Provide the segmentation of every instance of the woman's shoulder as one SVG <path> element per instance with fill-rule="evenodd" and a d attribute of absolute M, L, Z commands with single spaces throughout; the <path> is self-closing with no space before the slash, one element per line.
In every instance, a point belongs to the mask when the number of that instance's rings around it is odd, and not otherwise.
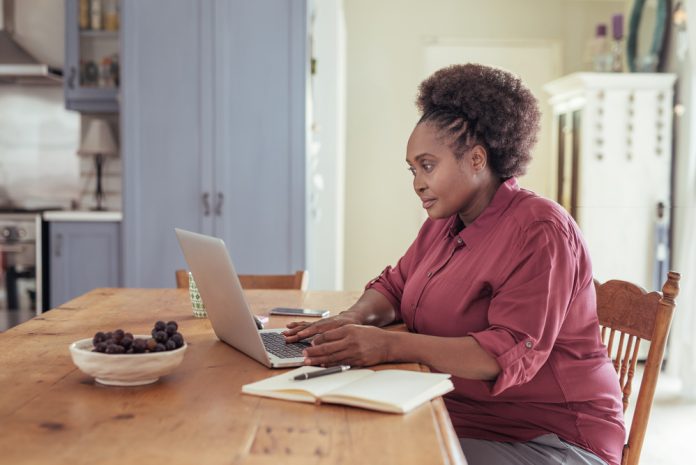
<path fill-rule="evenodd" d="M 567 234 L 576 229 L 576 225 L 573 219 L 570 215 L 563 207 L 553 200 L 546 198 L 526 189 L 520 189 L 515 203 L 515 207 L 512 212 L 523 229 L 525 229 L 539 223 L 549 223 L 559 228 Z"/>

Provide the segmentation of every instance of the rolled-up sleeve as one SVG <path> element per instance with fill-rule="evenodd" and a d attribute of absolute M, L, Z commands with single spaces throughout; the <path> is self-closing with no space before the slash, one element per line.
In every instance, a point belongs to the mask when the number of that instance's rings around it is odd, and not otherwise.
<path fill-rule="evenodd" d="M 377 291 L 384 295 L 389 301 L 396 312 L 398 321 L 402 319 L 400 308 L 401 300 L 406 279 L 402 263 L 403 257 L 397 263 L 395 267 L 388 266 L 375 278 L 366 285 L 365 289 L 372 289 Z"/>
<path fill-rule="evenodd" d="M 403 319 L 401 312 L 401 303 L 405 285 L 411 274 L 415 265 L 422 256 L 429 245 L 441 230 L 432 220 L 427 219 L 421 228 L 416 239 L 409 247 L 406 252 L 398 261 L 395 266 L 387 266 L 378 276 L 366 284 L 365 289 L 373 289 L 384 295 L 392 305 L 397 314 L 399 320 Z M 438 225 L 441 229 L 442 224 Z"/>
<path fill-rule="evenodd" d="M 498 288 L 494 290 L 488 311 L 489 325 L 485 330 L 469 333 L 485 351 L 495 358 L 502 370 L 491 387 L 491 395 L 497 395 L 511 387 L 525 383 L 532 379 L 548 358 L 565 318 L 575 290 L 573 286 L 578 268 L 578 262 L 575 245 L 568 235 L 552 222 L 538 221 L 529 226 L 520 240 L 521 253 L 510 254 L 516 257 L 514 262 L 504 267 L 505 273 Z"/>

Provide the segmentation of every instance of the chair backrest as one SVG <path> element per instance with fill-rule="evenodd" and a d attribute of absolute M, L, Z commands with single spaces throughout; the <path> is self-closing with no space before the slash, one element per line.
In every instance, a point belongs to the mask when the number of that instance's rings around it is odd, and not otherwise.
<path fill-rule="evenodd" d="M 242 288 L 247 289 L 274 289 L 307 290 L 307 272 L 303 269 L 292 274 L 284 275 L 238 275 Z M 188 288 L 188 270 L 180 269 L 175 272 L 177 288 Z"/>
<path fill-rule="evenodd" d="M 639 389 L 627 442 L 623 448 L 622 465 L 637 465 L 639 460 L 657 382 L 663 360 L 665 347 L 675 307 L 675 299 L 679 291 L 680 273 L 669 272 L 661 294 L 657 292 L 648 293 L 640 287 L 626 281 L 612 280 L 601 284 L 595 280 L 601 337 L 606 346 L 618 375 L 622 393 L 624 413 L 628 407 L 641 339 L 649 341 L 650 345 Z"/>

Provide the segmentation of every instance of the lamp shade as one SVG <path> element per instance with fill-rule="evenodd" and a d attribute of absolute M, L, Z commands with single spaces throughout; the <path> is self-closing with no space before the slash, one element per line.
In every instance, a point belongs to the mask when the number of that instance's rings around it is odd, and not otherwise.
<path fill-rule="evenodd" d="M 101 119 L 92 119 L 89 123 L 85 136 L 81 143 L 78 153 L 82 155 L 99 155 L 112 156 L 117 155 L 118 149 L 112 135 L 111 130 L 107 122 Z"/>

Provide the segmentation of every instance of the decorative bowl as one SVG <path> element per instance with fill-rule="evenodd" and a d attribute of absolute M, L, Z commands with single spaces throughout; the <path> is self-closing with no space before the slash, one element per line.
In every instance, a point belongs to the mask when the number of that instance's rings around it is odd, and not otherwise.
<path fill-rule="evenodd" d="M 187 347 L 186 343 L 178 349 L 167 351 L 132 354 L 109 354 L 92 351 L 93 347 L 92 338 L 75 341 L 69 347 L 73 362 L 84 373 L 94 377 L 97 382 L 104 385 L 125 386 L 134 386 L 155 383 L 159 378 L 172 372 L 182 361 Z M 150 338 L 149 335 L 135 335 L 136 338 Z"/>

